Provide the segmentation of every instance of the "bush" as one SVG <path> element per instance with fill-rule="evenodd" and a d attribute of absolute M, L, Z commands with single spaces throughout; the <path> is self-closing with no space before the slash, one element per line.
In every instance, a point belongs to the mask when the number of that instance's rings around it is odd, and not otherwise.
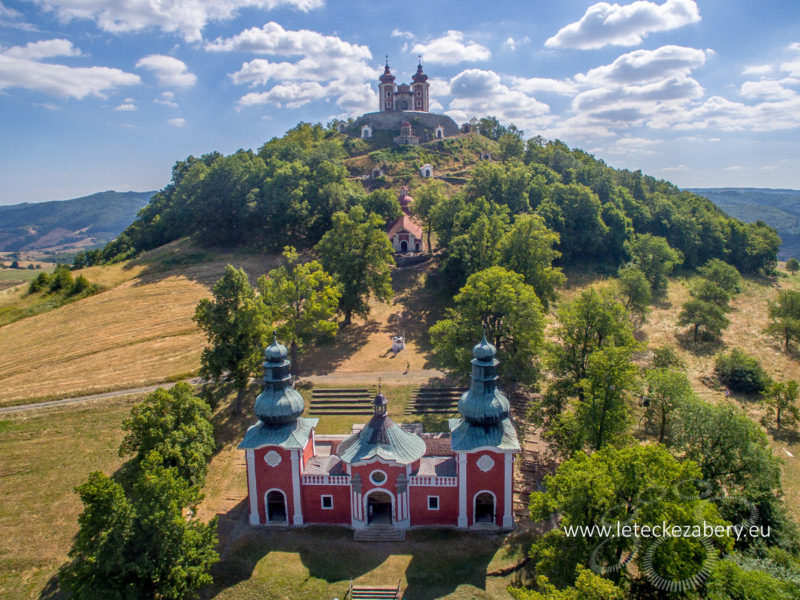
<path fill-rule="evenodd" d="M 71 296 L 79 294 L 87 290 L 91 291 L 93 287 L 89 281 L 82 275 L 79 275 L 74 281 L 69 289 L 68 295 Z"/>
<path fill-rule="evenodd" d="M 737 349 L 733 349 L 728 353 L 720 354 L 717 358 L 714 371 L 721 382 L 733 391 L 749 393 L 759 393 L 766 389 L 769 382 L 769 378 L 760 363 L 754 358 Z"/>
<path fill-rule="evenodd" d="M 69 268 L 65 265 L 58 265 L 49 280 L 49 288 L 50 292 L 56 292 L 64 290 L 69 290 L 73 284 L 73 279 Z"/>
<path fill-rule="evenodd" d="M 800 262 L 795 258 L 790 258 L 786 263 L 786 268 L 788 272 L 794 273 L 800 270 Z"/>
<path fill-rule="evenodd" d="M 50 282 L 50 277 L 47 273 L 43 272 L 38 274 L 36 278 L 35 278 L 30 282 L 28 290 L 28 294 L 36 293 L 49 286 Z"/>

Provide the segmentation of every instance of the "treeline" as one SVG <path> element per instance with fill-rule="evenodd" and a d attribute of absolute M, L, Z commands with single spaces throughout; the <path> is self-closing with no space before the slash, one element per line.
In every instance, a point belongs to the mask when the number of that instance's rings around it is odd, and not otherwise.
<path fill-rule="evenodd" d="M 559 235 L 557 266 L 586 264 L 613 271 L 630 258 L 625 246 L 638 233 L 665 238 L 671 247 L 681 252 L 685 267 L 695 268 L 716 257 L 747 273 L 774 270 L 780 240 L 775 231 L 762 222 L 747 224 L 730 218 L 705 199 L 637 171 L 616 170 L 582 150 L 572 150 L 563 143 L 535 137 L 524 142 L 520 129 L 500 125 L 495 118 L 478 120 L 475 130 L 498 141 L 500 161 L 482 161 L 472 172 L 472 180 L 458 191 L 448 187 L 441 207 L 422 209 L 419 215 L 429 221 L 445 250 L 453 239 L 468 232 L 479 221 L 491 248 L 520 214 L 539 214 L 548 228 Z M 75 267 L 121 260 L 193 233 L 209 245 L 242 245 L 273 252 L 289 244 L 299 249 L 313 247 L 332 224 L 333 214 L 360 205 L 389 219 L 399 211 L 386 189 L 367 194 L 360 183 L 352 180 L 342 162 L 352 145 L 344 136 L 319 124 L 300 123 L 281 138 L 271 139 L 256 152 L 241 150 L 227 157 L 216 152 L 178 162 L 173 169 L 171 184 L 157 193 L 129 227 L 103 249 L 80 253 L 75 260 Z"/>

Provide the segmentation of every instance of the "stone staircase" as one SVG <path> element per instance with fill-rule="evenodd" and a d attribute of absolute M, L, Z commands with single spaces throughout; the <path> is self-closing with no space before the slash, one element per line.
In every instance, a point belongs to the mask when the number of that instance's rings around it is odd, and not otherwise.
<path fill-rule="evenodd" d="M 372 401 L 376 392 L 374 386 L 364 388 L 327 388 L 313 389 L 309 409 L 309 415 L 373 415 Z"/>
<path fill-rule="evenodd" d="M 413 392 L 411 399 L 406 410 L 406 414 L 420 415 L 427 414 L 454 415 L 457 414 L 457 403 L 460 397 L 467 388 L 459 387 L 420 387 Z"/>
<path fill-rule="evenodd" d="M 405 540 L 405 530 L 395 528 L 389 525 L 373 525 L 365 529 L 357 529 L 354 533 L 354 540 L 364 542 L 397 542 Z"/>
<path fill-rule="evenodd" d="M 351 584 L 348 600 L 397 600 L 400 596 L 400 584 L 394 587 L 374 586 L 355 586 Z"/>

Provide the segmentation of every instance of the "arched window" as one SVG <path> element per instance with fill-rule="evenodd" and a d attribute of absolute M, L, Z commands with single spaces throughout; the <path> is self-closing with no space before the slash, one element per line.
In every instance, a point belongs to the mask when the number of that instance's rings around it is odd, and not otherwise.
<path fill-rule="evenodd" d="M 266 514 L 268 523 L 288 523 L 287 516 L 286 498 L 283 492 L 279 490 L 271 490 L 266 495 Z"/>
<path fill-rule="evenodd" d="M 486 491 L 476 493 L 474 507 L 474 515 L 475 523 L 495 523 L 495 499 L 493 493 Z"/>

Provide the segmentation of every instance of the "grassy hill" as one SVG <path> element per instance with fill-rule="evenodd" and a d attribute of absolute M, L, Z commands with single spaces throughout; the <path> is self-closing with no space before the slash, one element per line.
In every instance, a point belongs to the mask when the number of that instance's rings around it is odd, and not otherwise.
<path fill-rule="evenodd" d="M 783 242 L 778 255 L 783 259 L 800 256 L 800 190 L 756 188 L 693 188 L 689 191 L 708 198 L 729 215 L 748 223 L 762 220 L 776 229 Z"/>
<path fill-rule="evenodd" d="M 108 191 L 68 200 L 0 206 L 0 251 L 10 252 L 35 250 L 70 251 L 101 246 L 113 239 L 131 223 L 140 209 L 148 203 L 154 192 L 123 192 Z"/>

